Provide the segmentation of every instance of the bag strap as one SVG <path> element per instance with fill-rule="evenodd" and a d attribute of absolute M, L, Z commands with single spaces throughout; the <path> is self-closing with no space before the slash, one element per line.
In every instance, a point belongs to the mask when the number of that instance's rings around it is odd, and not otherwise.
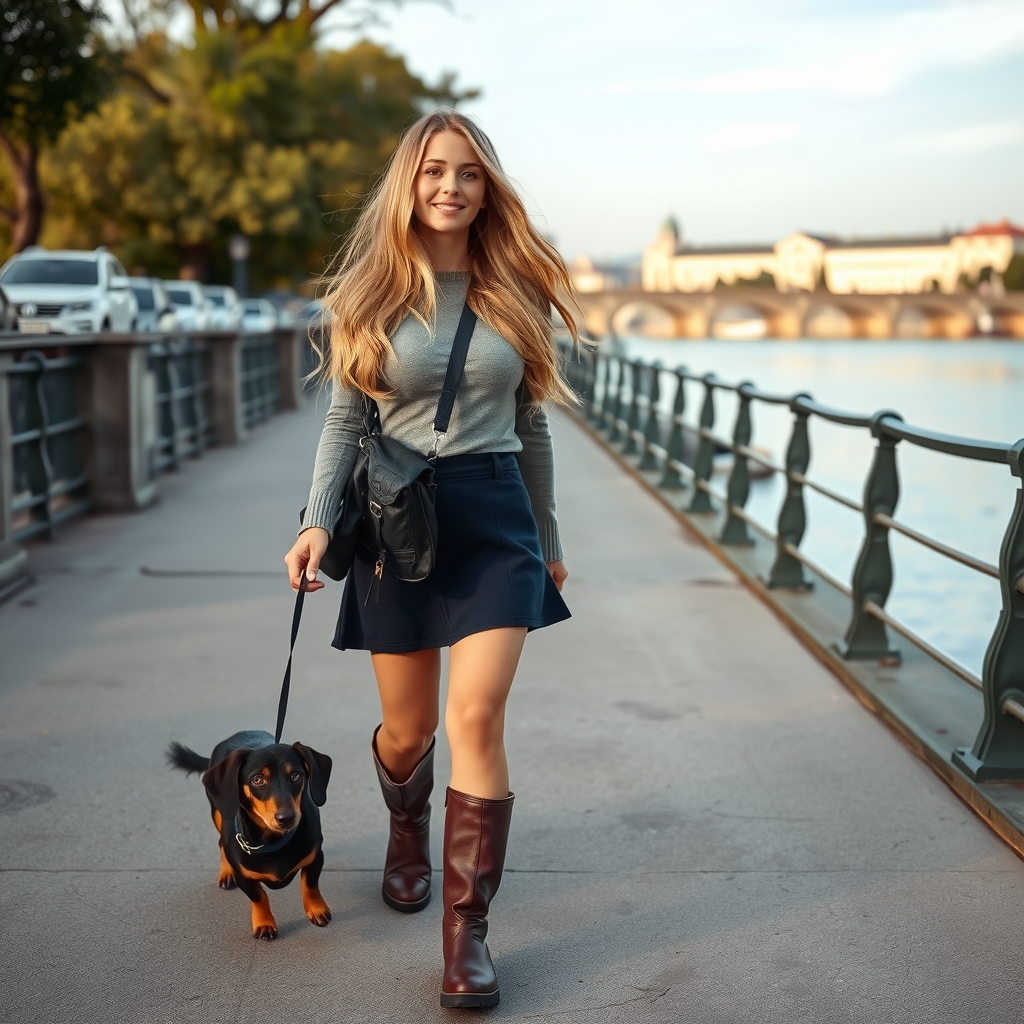
<path fill-rule="evenodd" d="M 467 300 L 463 307 L 452 348 L 433 426 L 435 438 L 432 456 L 436 456 L 438 444 L 447 432 L 458 388 L 462 378 L 471 338 L 477 322 L 477 316 L 470 307 Z"/>
<path fill-rule="evenodd" d="M 306 577 L 305 570 L 303 570 L 293 612 L 290 647 L 288 659 L 284 674 L 280 696 L 274 742 L 279 744 L 283 729 L 289 695 L 293 653 L 298 633 L 306 588 Z"/>

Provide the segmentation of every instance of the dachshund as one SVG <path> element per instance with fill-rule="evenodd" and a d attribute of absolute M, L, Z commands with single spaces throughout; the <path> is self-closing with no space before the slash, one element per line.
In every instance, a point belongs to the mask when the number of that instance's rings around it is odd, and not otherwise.
<path fill-rule="evenodd" d="M 253 937 L 274 940 L 278 929 L 263 884 L 274 890 L 285 887 L 301 871 L 302 902 L 307 918 L 321 928 L 331 920 L 331 913 L 317 886 L 324 862 L 319 807 L 324 806 L 333 759 L 301 743 L 279 744 L 268 732 L 252 730 L 239 732 L 217 744 L 209 759 L 174 741 L 167 750 L 167 763 L 188 773 L 203 772 L 202 779 L 210 803 L 213 821 L 218 833 L 221 858 L 218 884 L 223 890 L 239 887 L 250 900 Z"/>

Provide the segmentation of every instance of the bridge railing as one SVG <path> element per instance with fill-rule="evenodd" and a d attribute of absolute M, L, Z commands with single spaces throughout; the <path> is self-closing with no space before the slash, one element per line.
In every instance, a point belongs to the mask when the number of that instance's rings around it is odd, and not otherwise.
<path fill-rule="evenodd" d="M 695 517 L 721 512 L 723 522 L 715 541 L 724 547 L 751 545 L 751 529 L 775 546 L 767 588 L 806 591 L 814 586 L 808 569 L 842 593 L 849 601 L 848 626 L 837 652 L 847 661 L 875 660 L 890 665 L 900 664 L 900 651 L 889 641 L 889 628 L 984 695 L 984 721 L 973 747 L 955 750 L 952 762 L 974 780 L 1024 779 L 1024 498 L 1020 489 L 1002 542 L 999 565 L 993 565 L 916 530 L 894 518 L 901 491 L 896 452 L 901 442 L 962 459 L 1002 464 L 1019 480 L 1024 474 L 1024 440 L 1003 444 L 938 433 L 905 423 L 897 412 L 885 410 L 868 415 L 825 407 L 806 394 L 782 395 L 760 391 L 752 382 L 728 383 L 711 374 L 700 375 L 599 350 L 562 348 L 564 374 L 581 400 L 584 417 L 623 455 L 636 457 L 636 470 L 656 475 L 656 486 L 666 491 L 685 491 L 684 511 Z M 981 678 L 885 610 L 894 577 L 890 530 L 974 571 L 999 580 L 1003 602 L 984 660 Z M 870 433 L 876 444 L 860 502 L 809 478 L 810 452 L 808 422 L 812 417 Z M 838 579 L 799 549 L 806 527 L 805 488 L 861 514 L 864 526 L 863 542 L 848 583 Z M 787 407 L 793 417 L 784 463 L 778 463 L 752 446 L 752 403 Z M 751 463 L 785 479 L 785 492 L 773 527 L 748 513 Z M 720 392 L 736 395 L 737 411 L 730 438 L 715 432 L 716 397 Z M 712 485 L 713 458 L 718 451 L 731 451 L 734 457 L 725 492 Z M 702 394 L 697 428 L 690 427 L 685 419 L 688 385 L 699 387 Z M 671 388 L 671 413 L 663 413 L 661 398 L 664 386 Z"/>
<path fill-rule="evenodd" d="M 0 334 L 0 599 L 26 580 L 27 559 L 19 544 L 37 538 L 53 538 L 58 525 L 90 509 L 123 511 L 143 508 L 155 499 L 159 473 L 177 469 L 185 458 L 197 458 L 210 444 L 237 444 L 256 425 L 281 409 L 296 408 L 301 400 L 309 346 L 304 324 L 263 334 L 228 332 L 104 335 L 50 335 Z"/>

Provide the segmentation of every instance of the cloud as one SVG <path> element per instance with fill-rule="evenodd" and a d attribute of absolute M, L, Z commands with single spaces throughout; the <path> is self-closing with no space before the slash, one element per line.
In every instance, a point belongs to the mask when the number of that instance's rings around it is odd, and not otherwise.
<path fill-rule="evenodd" d="M 700 145 L 702 149 L 714 152 L 747 149 L 774 144 L 794 137 L 801 132 L 802 126 L 796 124 L 765 122 L 746 122 L 727 126 L 701 140 Z"/>
<path fill-rule="evenodd" d="M 979 3 L 961 3 L 931 11 L 913 11 L 853 25 L 845 35 L 854 42 L 815 62 L 776 65 L 714 75 L 697 80 L 693 85 L 697 92 L 715 95 L 746 95 L 785 90 L 824 90 L 859 96 L 886 94 L 909 78 L 933 69 L 982 63 L 1024 51 L 1024 5 L 1017 0 L 989 0 Z M 807 49 L 818 49 L 835 38 L 837 25 L 832 23 L 823 39 L 816 40 L 812 29 L 804 40 Z M 861 40 L 889 39 L 887 46 L 856 46 L 858 36 Z"/>
<path fill-rule="evenodd" d="M 920 134 L 900 141 L 896 150 L 903 153 L 972 153 L 1005 147 L 1024 140 L 1024 121 L 1006 120 L 978 124 L 937 132 Z"/>

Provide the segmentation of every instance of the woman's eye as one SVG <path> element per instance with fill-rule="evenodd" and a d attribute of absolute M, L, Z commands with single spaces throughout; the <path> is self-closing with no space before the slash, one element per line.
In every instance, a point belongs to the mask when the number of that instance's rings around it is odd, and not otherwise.
<path fill-rule="evenodd" d="M 265 780 L 263 776 L 260 775 L 253 777 L 250 781 L 251 786 L 256 787 L 261 786 L 265 784 Z"/>

